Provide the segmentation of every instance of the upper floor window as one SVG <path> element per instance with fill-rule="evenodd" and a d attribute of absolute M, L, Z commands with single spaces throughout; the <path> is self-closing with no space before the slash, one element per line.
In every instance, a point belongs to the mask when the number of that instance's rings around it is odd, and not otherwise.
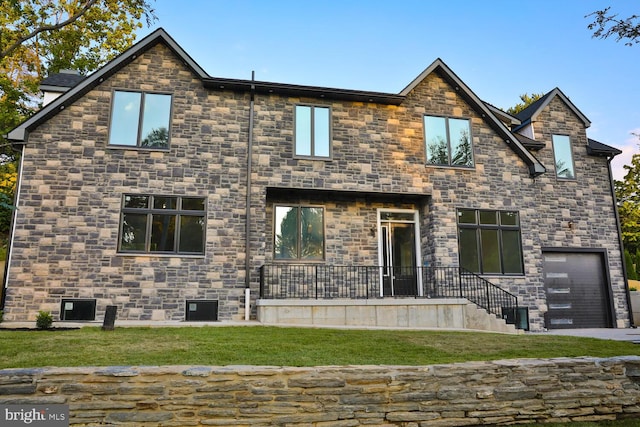
<path fill-rule="evenodd" d="M 474 163 L 473 158 L 473 151 L 471 139 L 470 122 L 468 119 L 461 119 L 442 117 L 428 116 L 424 116 L 424 126 L 427 164 L 453 166 L 473 167 Z"/>
<path fill-rule="evenodd" d="M 319 157 L 326 158 L 331 157 L 331 146 L 330 107 L 298 105 L 295 108 L 295 156 Z"/>
<path fill-rule="evenodd" d="M 109 145 L 167 149 L 169 145 L 169 134 L 172 96 L 167 94 L 121 91 L 114 91 L 113 98 L 109 138 Z"/>
<path fill-rule="evenodd" d="M 206 222 L 206 198 L 198 197 L 186 197 L 143 195 L 125 195 L 123 199 L 119 251 L 133 253 L 190 254 L 204 254 L 204 249 Z"/>
<path fill-rule="evenodd" d="M 275 228 L 274 259 L 320 260 L 324 259 L 324 209 L 320 207 L 298 206 L 275 206 Z"/>
<path fill-rule="evenodd" d="M 460 266 L 474 273 L 489 274 L 523 274 L 523 261 L 520 230 L 519 215 L 516 211 L 503 211 L 464 209 L 458 209 L 459 250 Z"/>
<path fill-rule="evenodd" d="M 553 135 L 552 138 L 555 164 L 556 176 L 559 178 L 575 179 L 575 175 L 573 159 L 571 145 L 569 136 L 565 135 Z"/>

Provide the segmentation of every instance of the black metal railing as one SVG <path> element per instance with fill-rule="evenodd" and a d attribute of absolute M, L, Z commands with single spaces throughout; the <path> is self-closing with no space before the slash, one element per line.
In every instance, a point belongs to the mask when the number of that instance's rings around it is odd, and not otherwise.
<path fill-rule="evenodd" d="M 333 299 L 337 298 L 366 299 L 390 297 L 439 298 L 464 298 L 493 314 L 499 317 L 507 319 L 507 314 L 517 312 L 517 297 L 474 273 L 458 267 L 430 267 L 388 268 L 377 266 L 342 266 L 311 264 L 296 264 L 274 263 L 260 266 L 260 299 Z"/>

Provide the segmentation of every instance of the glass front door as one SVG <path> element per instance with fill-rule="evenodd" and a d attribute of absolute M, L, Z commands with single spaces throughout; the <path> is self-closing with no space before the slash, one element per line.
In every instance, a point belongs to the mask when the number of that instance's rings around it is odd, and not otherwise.
<path fill-rule="evenodd" d="M 380 212 L 380 250 L 382 257 L 382 284 L 383 296 L 413 296 L 418 295 L 418 278 L 416 266 L 417 253 L 416 248 L 416 226 L 413 212 Z"/>

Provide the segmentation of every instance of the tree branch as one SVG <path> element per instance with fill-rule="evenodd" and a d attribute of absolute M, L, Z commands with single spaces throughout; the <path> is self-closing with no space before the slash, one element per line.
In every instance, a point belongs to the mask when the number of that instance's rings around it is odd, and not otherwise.
<path fill-rule="evenodd" d="M 52 25 L 44 25 L 35 29 L 31 33 L 19 38 L 6 49 L 0 52 L 0 60 L 8 56 L 21 45 L 28 40 L 43 32 L 56 30 L 66 26 L 74 22 L 87 12 L 87 10 L 93 6 L 98 0 L 88 0 L 82 8 L 77 13 L 66 20 Z"/>

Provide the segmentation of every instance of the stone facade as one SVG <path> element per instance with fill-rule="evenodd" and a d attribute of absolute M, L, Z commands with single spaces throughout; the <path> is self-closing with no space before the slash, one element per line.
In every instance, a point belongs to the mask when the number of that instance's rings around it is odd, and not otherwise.
<path fill-rule="evenodd" d="M 570 422 L 640 418 L 640 357 L 622 357 L 610 359 L 591 359 L 510 360 L 410 367 L 396 366 L 346 366 L 299 368 L 287 367 L 195 366 L 11 369 L 0 370 L 0 405 L 61 404 L 69 406 L 70 425 L 193 426 L 217 425 L 242 426 L 372 426 L 441 427 L 520 424 L 530 422 Z"/>
<path fill-rule="evenodd" d="M 249 104 L 247 96 L 230 92 L 207 92 L 197 78 L 163 44 L 158 44 L 41 126 L 30 135 L 30 142 L 24 148 L 20 191 L 6 305 L 6 320 L 33 320 L 38 310 L 48 310 L 58 317 L 61 298 L 96 298 L 98 314 L 108 305 L 118 305 L 119 318 L 141 320 L 183 320 L 186 299 L 219 299 L 220 318 L 239 320 L 242 310 L 244 271 L 244 239 L 244 214 L 247 126 Z M 207 198 L 206 252 L 203 257 L 134 256 L 117 253 L 123 194 L 181 195 Z M 170 151 L 113 148 L 107 145 L 112 91 L 117 89 L 145 90 L 173 93 Z"/>
<path fill-rule="evenodd" d="M 98 318 L 107 305 L 118 305 L 121 320 L 184 320 L 186 299 L 218 299 L 220 320 L 243 319 L 245 278 L 249 273 L 253 313 L 259 288 L 259 267 L 274 259 L 274 206 L 280 203 L 322 205 L 325 210 L 325 264 L 378 265 L 380 257 L 377 217 L 378 209 L 413 209 L 419 212 L 421 266 L 459 266 L 457 208 L 515 210 L 520 214 L 524 275 L 491 275 L 484 278 L 519 296 L 519 305 L 529 307 L 532 329 L 543 329 L 543 314 L 547 310 L 542 267 L 543 248 L 598 249 L 607 254 L 613 326 L 628 327 L 629 321 L 621 258 L 606 159 L 587 155 L 585 125 L 560 98 L 554 99 L 533 124 L 537 141 L 547 146 L 534 154 L 549 171 L 533 179 L 527 165 L 497 130 L 495 124 L 439 69 L 423 77 L 399 103 L 363 102 L 302 94 L 257 93 L 203 85 L 203 80 L 192 72 L 175 52 L 160 42 L 113 71 L 70 105 L 33 129 L 24 147 L 21 183 L 9 272 L 5 311 L 5 320 L 32 320 L 38 310 L 49 310 L 58 316 L 61 298 L 96 298 Z M 117 253 L 123 194 L 157 194 L 207 198 L 206 250 L 203 256 L 135 256 Z M 119 89 L 161 92 L 173 94 L 170 147 L 168 151 L 108 147 L 109 116 L 113 90 Z M 424 115 L 468 118 L 471 122 L 474 168 L 425 167 Z M 332 157 L 322 160 L 294 156 L 294 109 L 298 103 L 331 108 Z M 561 181 L 554 178 L 551 134 L 570 134 L 577 177 L 576 181 Z M 247 175 L 250 107 L 253 96 L 255 110 L 253 115 L 249 271 L 245 271 Z M 285 197 L 271 189 L 296 190 Z"/>

